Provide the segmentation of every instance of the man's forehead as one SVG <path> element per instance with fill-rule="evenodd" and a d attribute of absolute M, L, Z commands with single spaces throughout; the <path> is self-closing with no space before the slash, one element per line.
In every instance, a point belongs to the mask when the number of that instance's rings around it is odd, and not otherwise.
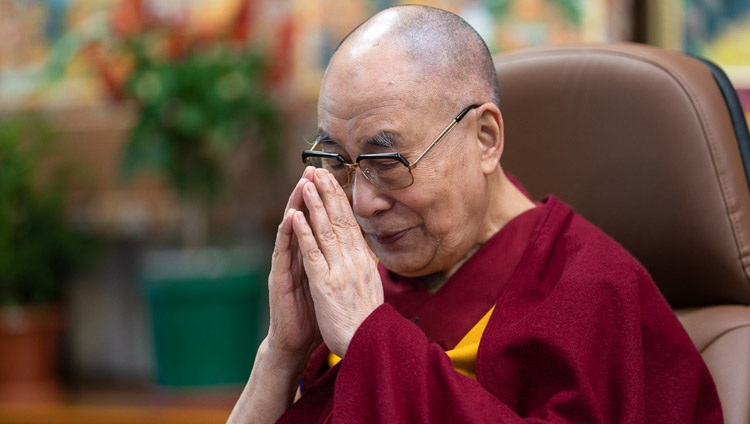
<path fill-rule="evenodd" d="M 422 121 L 432 107 L 429 94 L 433 91 L 426 85 L 434 83 L 430 78 L 421 77 L 409 59 L 392 52 L 378 57 L 373 61 L 365 61 L 358 63 L 337 60 L 328 70 L 320 91 L 318 106 L 318 126 L 327 135 L 327 139 L 341 144 L 345 141 L 356 144 L 362 148 L 366 146 L 387 147 L 404 149 L 407 141 L 414 138 L 408 133 Z"/>
<path fill-rule="evenodd" d="M 368 91 L 380 92 L 384 90 L 393 91 L 402 91 L 406 88 L 419 83 L 423 77 L 421 67 L 410 58 L 406 52 L 396 43 L 385 41 L 376 45 L 352 39 L 345 47 L 336 52 L 326 70 L 321 86 L 321 94 L 341 95 L 341 89 L 351 94 L 360 95 Z"/>
<path fill-rule="evenodd" d="M 413 94 L 399 88 L 396 83 L 392 87 L 379 90 L 374 87 L 368 90 L 357 90 L 353 87 L 339 86 L 332 90 L 322 90 L 318 103 L 318 121 L 321 126 L 332 125 L 337 122 L 357 124 L 367 123 L 390 122 L 397 121 L 404 115 L 404 111 L 407 105 L 413 105 L 416 99 Z"/>
<path fill-rule="evenodd" d="M 409 129 L 410 111 L 406 110 L 406 104 L 396 99 L 376 103 L 366 102 L 355 104 L 336 103 L 330 108 L 320 107 L 318 113 L 319 140 L 335 143 L 341 145 L 346 144 L 352 146 L 393 147 L 401 144 L 405 137 L 403 133 Z"/>

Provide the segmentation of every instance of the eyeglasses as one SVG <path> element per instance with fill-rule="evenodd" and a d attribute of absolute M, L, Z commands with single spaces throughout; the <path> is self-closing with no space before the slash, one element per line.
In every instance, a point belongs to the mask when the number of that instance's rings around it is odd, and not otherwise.
<path fill-rule="evenodd" d="M 412 171 L 424 157 L 464 118 L 469 111 L 480 106 L 475 104 L 464 108 L 424 151 L 411 163 L 398 152 L 367 154 L 359 154 L 354 163 L 350 163 L 340 154 L 318 150 L 322 143 L 316 142 L 310 150 L 304 150 L 302 154 L 303 162 L 314 167 L 327 169 L 336 179 L 342 187 L 347 187 L 351 183 L 353 175 L 358 167 L 366 179 L 379 188 L 395 190 L 406 188 L 412 185 L 414 181 Z"/>

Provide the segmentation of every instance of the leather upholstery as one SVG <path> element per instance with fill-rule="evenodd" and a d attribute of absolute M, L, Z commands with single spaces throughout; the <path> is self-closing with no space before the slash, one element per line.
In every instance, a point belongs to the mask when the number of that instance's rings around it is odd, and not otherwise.
<path fill-rule="evenodd" d="M 750 424 L 750 307 L 734 305 L 721 306 L 676 310 L 677 315 L 709 367 L 716 383 L 719 396 L 721 400 L 726 423 Z"/>
<path fill-rule="evenodd" d="M 708 66 L 700 60 L 678 53 L 638 44 L 598 44 L 577 46 L 536 48 L 497 56 L 496 60 L 505 128 L 505 150 L 500 164 L 522 182 L 534 199 L 553 192 L 625 246 L 645 265 L 669 302 L 674 308 L 694 308 L 679 311 L 678 315 L 709 366 L 719 389 L 727 423 L 750 423 L 750 207 L 750 187 L 735 132 L 725 101 Z"/>
<path fill-rule="evenodd" d="M 505 152 L 501 162 L 507 170 L 516 175 L 535 198 L 553 192 L 619 241 L 647 267 L 672 305 L 678 307 L 737 302 L 750 304 L 750 192 L 725 102 L 707 67 L 696 59 L 651 47 L 629 44 L 540 49 L 502 55 L 497 58 L 505 131 Z"/>

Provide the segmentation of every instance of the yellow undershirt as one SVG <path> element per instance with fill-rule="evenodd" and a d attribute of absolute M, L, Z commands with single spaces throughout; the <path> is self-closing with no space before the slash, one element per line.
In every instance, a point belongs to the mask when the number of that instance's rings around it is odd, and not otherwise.
<path fill-rule="evenodd" d="M 451 360 L 456 371 L 471 378 L 476 378 L 476 360 L 478 348 L 482 335 L 491 315 L 494 310 L 494 305 L 469 331 L 459 342 L 454 348 L 445 352 Z M 328 358 L 328 365 L 332 367 L 342 359 L 331 352 Z"/>

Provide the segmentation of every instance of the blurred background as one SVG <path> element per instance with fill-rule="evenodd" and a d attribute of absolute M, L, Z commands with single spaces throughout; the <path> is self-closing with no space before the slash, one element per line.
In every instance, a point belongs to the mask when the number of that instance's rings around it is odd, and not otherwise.
<path fill-rule="evenodd" d="M 267 328 L 266 280 L 274 235 L 288 195 L 302 171 L 299 152 L 316 133 L 316 99 L 323 70 L 338 41 L 369 15 L 401 1 L 387 0 L 0 0 L 0 423 L 135 422 L 224 422 L 249 373 L 256 348 Z M 750 0 L 445 0 L 416 2 L 445 8 L 462 16 L 481 33 L 494 54 L 539 45 L 633 40 L 710 58 L 725 69 L 736 86 L 747 115 L 750 110 Z"/>

